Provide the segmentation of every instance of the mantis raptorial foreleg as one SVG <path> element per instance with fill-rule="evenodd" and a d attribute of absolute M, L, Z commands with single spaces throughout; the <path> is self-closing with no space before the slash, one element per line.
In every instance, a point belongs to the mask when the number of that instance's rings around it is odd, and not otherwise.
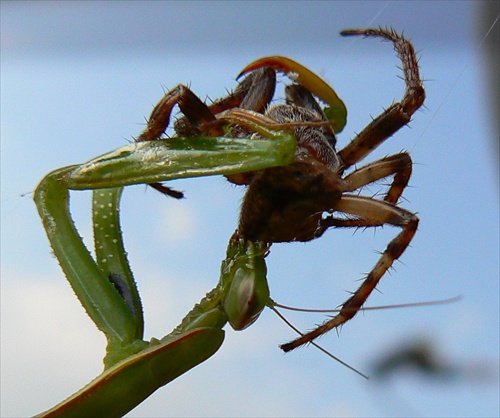
<path fill-rule="evenodd" d="M 177 178 L 242 172 L 261 169 L 267 166 L 286 164 L 294 157 L 295 145 L 294 137 L 287 133 L 268 131 L 270 140 L 258 140 L 204 137 L 182 138 L 136 143 L 97 158 L 85 164 L 65 167 L 48 174 L 37 187 L 34 198 L 55 255 L 77 296 L 92 320 L 108 339 L 104 373 L 65 401 L 40 416 L 90 416 L 94 415 L 119 416 L 132 409 L 157 389 L 213 355 L 223 342 L 224 334 L 222 328 L 228 321 L 237 329 L 243 329 L 256 319 L 269 299 L 264 259 L 267 248 L 264 244 L 242 240 L 236 236 L 231 239 L 226 259 L 222 264 L 220 284 L 203 299 L 173 332 L 160 340 L 144 341 L 142 307 L 137 289 L 124 250 L 119 221 L 119 202 L 122 186 L 169 180 Z M 93 219 L 96 260 L 88 251 L 77 232 L 69 210 L 69 189 L 93 189 Z"/>
<path fill-rule="evenodd" d="M 224 332 L 222 328 L 227 322 L 248 325 L 252 323 L 264 308 L 269 299 L 264 258 L 267 249 L 264 244 L 243 241 L 237 237 L 233 237 L 228 245 L 227 258 L 222 262 L 220 283 L 189 313 L 175 330 L 160 341 L 153 340 L 147 348 L 120 361 L 107 369 L 98 377 L 65 401 L 40 415 L 41 417 L 80 416 L 121 416 L 135 407 L 156 390 L 212 356 L 218 349 L 224 340 Z"/>
<path fill-rule="evenodd" d="M 116 290 L 113 284 L 92 257 L 80 238 L 72 220 L 69 210 L 69 195 L 65 180 L 71 174 L 75 166 L 54 171 L 42 180 L 35 193 L 35 200 L 47 234 L 55 255 L 72 287 L 87 312 L 96 325 L 106 336 L 110 345 L 124 346 L 136 339 L 136 322 L 131 311 L 123 299 Z"/>

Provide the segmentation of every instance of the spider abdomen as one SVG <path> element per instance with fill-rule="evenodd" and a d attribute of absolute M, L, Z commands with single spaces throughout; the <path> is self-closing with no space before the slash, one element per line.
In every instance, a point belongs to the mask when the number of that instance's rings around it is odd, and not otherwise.
<path fill-rule="evenodd" d="M 341 181 L 338 176 L 324 165 L 314 160 L 310 160 L 306 162 L 297 162 L 287 166 L 270 168 L 257 173 L 250 185 L 242 204 L 239 226 L 239 233 L 247 239 L 258 240 L 272 243 L 298 241 L 310 241 L 316 237 L 315 233 L 320 225 L 323 212 L 334 210 L 335 205 L 341 196 Z"/>

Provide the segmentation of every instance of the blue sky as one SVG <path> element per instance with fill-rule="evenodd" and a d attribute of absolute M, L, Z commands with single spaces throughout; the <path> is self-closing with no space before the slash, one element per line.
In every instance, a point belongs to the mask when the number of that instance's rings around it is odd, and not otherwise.
<path fill-rule="evenodd" d="M 422 223 L 412 245 L 369 301 L 370 306 L 434 300 L 463 294 L 463 300 L 452 305 L 364 313 L 346 325 L 338 337 L 333 333 L 322 338 L 321 344 L 347 362 L 369 374 L 373 361 L 385 352 L 419 336 L 430 338 L 447 362 L 488 368 L 481 378 L 435 381 L 411 374 L 397 375 L 386 386 L 362 379 L 311 347 L 284 356 L 276 346 L 294 334 L 268 310 L 253 326 L 241 333 L 228 330 L 224 345 L 214 357 L 161 390 L 132 412 L 130 416 L 276 415 L 299 416 L 499 416 L 498 386 L 499 324 L 499 225 L 498 160 L 487 105 L 488 82 L 483 68 L 481 40 L 485 33 L 477 28 L 478 6 L 471 2 L 206 2 L 1 2 L 1 221 L 2 281 L 1 304 L 2 416 L 23 416 L 38 413 L 66 397 L 100 373 L 105 342 L 78 303 L 52 255 L 31 197 L 38 181 L 51 169 L 83 161 L 121 146 L 141 131 L 145 118 L 166 89 L 180 83 L 188 84 L 201 98 L 222 96 L 244 65 L 266 54 L 286 55 L 315 70 L 331 83 L 349 108 L 348 124 L 338 141 L 343 145 L 404 91 L 391 46 L 376 40 L 342 39 L 337 33 L 346 27 L 391 26 L 406 33 L 418 51 L 428 99 L 411 124 L 381 146 L 367 161 L 409 149 L 416 166 L 402 206 L 418 213 Z M 177 203 L 139 185 L 126 190 L 122 205 L 125 242 L 146 310 L 146 338 L 164 336 L 216 282 L 227 241 L 235 227 L 242 190 L 217 177 L 174 182 L 175 187 L 185 191 L 187 198 Z M 273 299 L 295 306 L 334 307 L 342 303 L 362 275 L 370 269 L 397 229 L 385 228 L 375 232 L 332 231 L 313 243 L 275 245 L 267 261 Z M 80 231 L 90 245 L 90 202 L 88 192 L 72 194 L 72 209 Z M 306 330 L 324 318 L 302 314 L 289 317 L 299 327 Z"/>

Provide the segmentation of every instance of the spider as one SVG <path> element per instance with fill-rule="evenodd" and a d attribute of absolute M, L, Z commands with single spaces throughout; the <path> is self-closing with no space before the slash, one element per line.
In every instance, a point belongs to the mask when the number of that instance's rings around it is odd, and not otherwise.
<path fill-rule="evenodd" d="M 412 116 L 424 103 L 425 93 L 419 74 L 418 61 L 412 44 L 393 30 L 379 29 L 345 30 L 340 33 L 344 36 L 359 35 L 367 37 L 378 37 L 391 42 L 402 64 L 406 89 L 402 100 L 393 104 L 373 120 L 343 148 L 337 151 L 335 127 L 327 116 L 328 108 L 322 108 L 315 97 L 323 87 L 317 84 L 323 81 L 307 70 L 295 75 L 289 60 L 282 57 L 269 57 L 258 60 L 247 66 L 239 76 L 248 74 L 229 95 L 206 106 L 189 88 L 179 85 L 168 92 L 152 112 L 146 128 L 136 141 L 159 140 L 168 126 L 173 106 L 178 105 L 184 116 L 176 121 L 174 128 L 178 136 L 199 135 L 219 136 L 224 134 L 224 124 L 231 120 L 230 136 L 262 138 L 247 126 L 252 122 L 271 128 L 279 127 L 293 130 L 297 143 L 295 160 L 289 165 L 268 168 L 258 171 L 226 176 L 231 183 L 248 186 L 243 201 L 236 234 L 248 240 L 261 241 L 268 244 L 299 241 L 306 242 L 320 237 L 330 228 L 358 228 L 377 227 L 388 224 L 401 228 L 399 234 L 391 240 L 376 264 L 364 279 L 361 285 L 342 306 L 339 313 L 313 330 L 290 342 L 279 346 L 286 352 L 311 341 L 330 330 L 340 326 L 353 317 L 362 307 L 385 273 L 407 248 L 416 232 L 419 220 L 415 214 L 398 206 L 398 201 L 408 183 L 412 170 L 412 160 L 406 151 L 367 164 L 345 175 L 345 171 L 365 158 L 368 154 L 410 121 Z M 380 199 L 356 194 L 358 189 L 387 177 L 392 177 L 392 181 L 384 197 Z M 286 103 L 272 105 L 276 82 L 276 72 L 283 72 L 298 80 L 285 87 Z M 181 197 L 181 193 L 155 182 L 154 187 L 170 196 Z M 315 79 L 311 84 L 305 73 Z"/>

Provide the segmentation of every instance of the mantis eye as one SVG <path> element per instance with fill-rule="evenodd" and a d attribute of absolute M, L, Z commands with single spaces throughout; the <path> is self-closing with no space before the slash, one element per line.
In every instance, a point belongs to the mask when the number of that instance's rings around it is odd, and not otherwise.
<path fill-rule="evenodd" d="M 227 315 L 230 325 L 236 330 L 243 330 L 252 324 L 257 319 L 269 300 L 270 293 L 266 278 L 266 267 L 262 258 L 262 265 L 255 269 L 255 266 L 250 267 L 246 264 L 237 268 L 226 298 L 224 302 L 224 309 Z"/>

